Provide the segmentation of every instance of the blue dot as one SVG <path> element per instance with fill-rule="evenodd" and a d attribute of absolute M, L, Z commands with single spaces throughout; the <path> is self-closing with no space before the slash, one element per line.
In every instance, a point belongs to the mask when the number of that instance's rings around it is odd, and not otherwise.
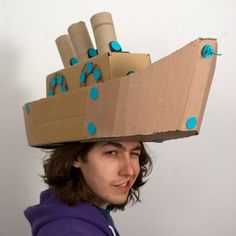
<path fill-rule="evenodd" d="M 116 41 L 111 41 L 110 43 L 110 47 L 111 51 L 118 52 L 122 51 L 120 44 Z"/>
<path fill-rule="evenodd" d="M 53 87 L 55 87 L 57 82 L 55 74 L 51 79 L 50 81 L 50 85 Z"/>
<path fill-rule="evenodd" d="M 90 89 L 90 97 L 92 100 L 96 100 L 99 96 L 99 92 L 97 88 L 94 87 Z"/>
<path fill-rule="evenodd" d="M 79 62 L 78 58 L 74 57 L 73 56 L 70 60 L 70 65 L 73 65 L 78 63 Z"/>
<path fill-rule="evenodd" d="M 67 92 L 67 85 L 66 87 L 65 85 L 61 87 L 61 93 L 63 93 Z"/>
<path fill-rule="evenodd" d="M 87 73 L 91 73 L 93 68 L 93 64 L 94 63 L 90 62 L 86 64 L 86 71 Z"/>
<path fill-rule="evenodd" d="M 85 83 L 85 79 L 86 79 L 84 72 L 81 72 L 80 75 L 80 81 L 81 83 Z"/>
<path fill-rule="evenodd" d="M 209 58 L 213 56 L 214 54 L 214 50 L 212 46 L 208 44 L 203 47 L 201 52 L 202 56 L 202 57 L 207 58 Z"/>
<path fill-rule="evenodd" d="M 93 72 L 93 76 L 96 81 L 98 81 L 101 77 L 101 72 L 99 68 L 95 68 L 95 70 Z"/>
<path fill-rule="evenodd" d="M 58 85 L 62 85 L 63 83 L 63 77 L 60 73 L 57 77 L 57 83 Z"/>
<path fill-rule="evenodd" d="M 192 129 L 197 125 L 197 119 L 195 117 L 191 117 L 187 120 L 186 124 L 186 128 L 191 130 Z"/>
<path fill-rule="evenodd" d="M 49 89 L 48 92 L 48 96 L 53 96 L 54 94 L 53 95 L 53 90 Z"/>
<path fill-rule="evenodd" d="M 30 111 L 30 107 L 29 104 L 25 104 L 25 111 L 28 115 Z"/>
<path fill-rule="evenodd" d="M 89 48 L 87 54 L 88 52 L 88 57 L 91 58 L 97 56 L 98 54 L 97 50 L 93 48 Z"/>
<path fill-rule="evenodd" d="M 94 135 L 96 132 L 96 126 L 92 123 L 88 123 L 87 128 L 88 131 L 90 135 Z"/>

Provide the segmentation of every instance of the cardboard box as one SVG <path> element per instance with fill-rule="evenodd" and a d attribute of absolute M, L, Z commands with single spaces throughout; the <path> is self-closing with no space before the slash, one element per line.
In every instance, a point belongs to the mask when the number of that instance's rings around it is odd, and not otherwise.
<path fill-rule="evenodd" d="M 150 56 L 146 54 L 116 53 L 118 52 L 109 52 L 103 55 L 98 56 L 71 66 L 48 75 L 46 80 L 47 88 L 47 96 L 50 96 L 63 93 L 63 92 L 70 91 L 90 85 L 96 84 L 100 82 L 104 82 L 112 79 L 116 79 L 126 75 L 131 71 L 135 72 L 146 67 L 151 64 Z M 93 64 L 92 72 L 87 74 L 86 78 L 85 83 L 80 83 L 80 72 L 86 72 L 86 66 L 89 62 Z M 51 86 L 51 82 L 59 76 L 62 76 L 64 81 L 63 82 L 63 86 L 66 86 L 66 90 L 62 91 L 60 90 L 64 87 L 60 86 Z M 94 73 L 95 68 L 99 69 L 101 73 L 101 77 L 100 80 L 94 80 Z M 53 83 L 56 85 L 54 80 Z M 49 92 L 52 91 L 52 93 Z"/>
<path fill-rule="evenodd" d="M 217 43 L 215 39 L 203 39 L 199 38 L 181 49 L 162 59 L 140 70 L 131 76 L 124 76 L 117 79 L 107 80 L 102 83 L 95 84 L 78 89 L 78 85 L 67 86 L 72 90 L 63 94 L 50 97 L 26 104 L 24 107 L 24 113 L 27 136 L 29 145 L 38 147 L 55 145 L 66 142 L 77 141 L 90 141 L 113 140 L 127 139 L 125 140 L 137 139 L 141 141 L 162 141 L 195 135 L 199 133 L 206 103 L 216 64 L 216 55 L 212 55 L 206 58 L 202 56 L 202 51 L 205 45 L 210 45 L 216 54 L 217 52 Z M 70 77 L 70 71 L 73 67 L 64 70 L 66 71 L 65 78 Z M 104 63 L 108 63 L 106 57 L 113 58 L 113 54 L 104 56 Z M 113 60 L 109 60 L 109 68 L 113 67 Z M 75 72 L 71 73 L 73 78 L 78 76 Z M 119 75 L 115 73 L 114 78 Z M 60 73 L 64 73 L 63 69 Z"/>

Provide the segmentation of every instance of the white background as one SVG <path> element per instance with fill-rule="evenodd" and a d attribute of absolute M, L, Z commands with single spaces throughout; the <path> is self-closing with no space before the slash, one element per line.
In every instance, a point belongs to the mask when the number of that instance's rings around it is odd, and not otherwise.
<path fill-rule="evenodd" d="M 212 37 L 218 39 L 219 51 L 223 55 L 218 57 L 216 70 L 199 136 L 173 141 L 169 141 L 162 144 L 149 144 L 150 148 L 154 157 L 154 169 L 148 183 L 142 189 L 142 203 L 128 209 L 124 212 L 115 213 L 114 217 L 117 226 L 122 236 L 236 236 L 236 159 L 235 155 L 236 111 L 235 107 L 236 99 L 236 66 L 235 62 L 236 50 L 236 33 L 235 29 L 236 19 L 236 2 L 232 0 L 201 0 L 197 1 L 185 0 L 172 1 L 168 0 L 162 1 L 153 0 L 137 1 L 107 1 L 103 0 L 95 1 L 76 0 L 66 1 L 0 0 L 0 87 L 1 91 L 0 98 L 1 115 L 0 133 L 0 236 L 31 236 L 29 225 L 23 215 L 23 211 L 27 206 L 37 203 L 40 191 L 46 188 L 39 176 L 42 172 L 42 158 L 45 154 L 39 150 L 27 147 L 23 118 L 22 107 L 24 103 L 41 98 L 45 96 L 45 79 L 47 74 L 63 68 L 54 41 L 58 36 L 65 33 L 69 25 L 80 20 L 86 21 L 92 36 L 89 19 L 94 14 L 100 11 L 108 11 L 112 13 L 118 39 L 124 50 L 140 53 L 150 53 L 153 62 L 180 48 L 191 41 L 199 37 Z"/>

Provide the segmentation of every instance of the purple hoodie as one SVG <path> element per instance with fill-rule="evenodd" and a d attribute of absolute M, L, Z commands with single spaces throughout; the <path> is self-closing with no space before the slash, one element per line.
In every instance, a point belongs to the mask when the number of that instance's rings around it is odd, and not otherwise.
<path fill-rule="evenodd" d="M 116 236 L 115 230 L 112 226 L 108 224 L 104 217 L 94 205 L 86 202 L 81 202 L 77 207 L 71 207 L 62 202 L 48 189 L 44 191 L 40 194 L 40 204 L 27 208 L 24 213 L 26 217 L 30 223 L 32 228 L 32 235 L 35 236 Z"/>

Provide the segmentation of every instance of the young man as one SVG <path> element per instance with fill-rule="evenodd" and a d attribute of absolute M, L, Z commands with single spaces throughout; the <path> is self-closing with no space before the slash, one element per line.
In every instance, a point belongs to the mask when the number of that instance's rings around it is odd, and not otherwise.
<path fill-rule="evenodd" d="M 83 143 L 71 143 L 65 144 L 54 149 L 51 153 L 50 157 L 44 161 L 44 166 L 45 174 L 43 177 L 45 182 L 49 185 L 49 189 L 41 193 L 40 200 L 40 204 L 27 208 L 25 214 L 32 227 L 32 236 L 118 236 L 119 234 L 109 213 L 118 209 L 123 210 L 130 201 L 134 203 L 140 200 L 139 195 L 141 186 L 145 184 L 144 178 L 149 174 L 152 168 L 152 164 L 151 159 L 145 150 L 143 143 L 136 141 L 113 141 L 111 142 Z"/>

